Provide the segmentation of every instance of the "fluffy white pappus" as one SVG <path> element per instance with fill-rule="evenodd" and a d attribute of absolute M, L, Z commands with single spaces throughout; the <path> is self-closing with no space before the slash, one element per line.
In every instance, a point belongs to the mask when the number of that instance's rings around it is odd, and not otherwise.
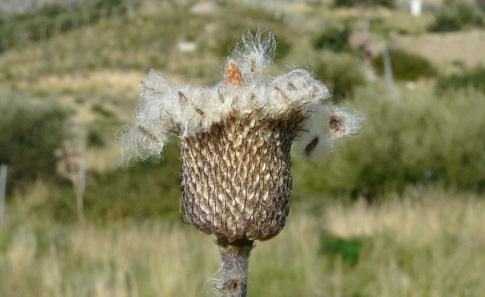
<path fill-rule="evenodd" d="M 288 105 L 296 109 L 304 106 L 305 110 L 309 108 L 311 104 L 319 103 L 331 97 L 330 92 L 326 86 L 318 80 L 314 79 L 308 71 L 301 69 L 297 70 L 294 70 L 285 75 L 278 77 L 271 82 L 271 85 L 273 89 L 270 98 L 273 99 L 273 103 L 281 107 L 287 107 Z"/>
<path fill-rule="evenodd" d="M 276 45 L 276 41 L 272 33 L 265 33 L 260 30 L 257 31 L 254 35 L 248 30 L 242 37 L 241 41 L 237 44 L 230 57 L 237 63 L 246 82 L 255 82 L 264 79 L 264 75 L 269 67 L 272 66 L 275 55 Z"/>
<path fill-rule="evenodd" d="M 299 152 L 304 154 L 308 157 L 316 159 L 320 159 L 328 152 L 334 150 L 334 145 L 339 139 L 358 134 L 362 128 L 363 124 L 366 120 L 366 115 L 358 111 L 340 107 L 333 105 L 321 105 L 315 105 L 311 118 L 304 123 L 303 132 L 299 137 L 294 149 Z"/>
<path fill-rule="evenodd" d="M 141 94 L 142 98 L 150 99 L 150 96 L 154 96 L 158 94 L 163 94 L 164 92 L 173 88 L 173 84 L 155 71 L 155 70 L 151 69 L 146 80 L 142 81 L 142 84 L 144 88 Z"/>
<path fill-rule="evenodd" d="M 363 123 L 366 121 L 366 115 L 360 111 L 347 109 L 334 106 L 331 106 L 330 109 L 331 114 L 329 122 L 332 137 L 336 139 L 339 138 L 356 135 L 361 131 Z"/>
<path fill-rule="evenodd" d="M 154 70 L 150 71 L 146 80 L 142 82 L 144 88 L 140 95 L 142 103 L 134 110 L 134 122 L 131 127 L 122 129 L 119 134 L 119 139 L 123 148 L 123 156 L 126 164 L 138 158 L 143 159 L 154 156 L 159 156 L 170 135 L 184 138 L 208 131 L 216 124 L 228 118 L 236 112 L 243 114 L 252 114 L 255 110 L 260 117 L 280 119 L 283 114 L 300 113 L 309 118 L 305 122 L 312 122 L 310 115 L 323 108 L 323 102 L 331 96 L 330 92 L 324 84 L 317 80 L 306 70 L 294 70 L 284 75 L 272 79 L 263 76 L 273 57 L 275 44 L 274 38 L 270 34 L 264 39 L 259 31 L 256 35 L 245 35 L 240 47 L 228 62 L 224 80 L 212 87 L 203 87 L 173 84 Z M 342 114 L 341 118 L 352 119 L 346 116 Z M 351 121 L 350 127 L 357 126 Z"/>
<path fill-rule="evenodd" d="M 141 126 L 130 126 L 126 125 L 119 129 L 117 137 L 121 147 L 121 152 L 124 165 L 131 165 L 138 160 L 145 160 L 151 157 L 160 157 L 168 138 L 164 134 L 159 138 L 157 138 Z"/>

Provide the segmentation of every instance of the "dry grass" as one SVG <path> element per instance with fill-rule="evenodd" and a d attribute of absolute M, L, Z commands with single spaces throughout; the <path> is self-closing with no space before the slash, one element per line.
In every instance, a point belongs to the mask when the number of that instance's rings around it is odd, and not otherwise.
<path fill-rule="evenodd" d="M 320 217 L 304 213 L 302 205 L 296 205 L 296 209 L 290 216 L 286 229 L 275 239 L 258 244 L 253 253 L 250 276 L 250 296 L 438 296 L 478 296 L 484 291 L 485 257 L 482 252 L 485 248 L 485 201 L 482 197 L 428 190 L 422 192 L 408 192 L 403 199 L 392 197 L 380 206 L 370 205 L 363 202 L 353 203 L 337 202 L 328 204 Z M 200 296 L 210 291 L 214 284 L 207 281 L 218 269 L 217 249 L 211 238 L 199 233 L 189 226 L 161 222 L 131 223 L 118 223 L 102 227 L 89 225 L 84 228 L 60 226 L 52 222 L 31 222 L 4 225 L 0 237 L 0 296 Z M 323 231 L 344 238 L 364 238 L 357 265 L 350 266 L 337 257 L 319 252 L 320 236 Z M 36 191 L 43 193 L 42 185 Z M 12 212 L 22 214 L 13 208 Z"/>
<path fill-rule="evenodd" d="M 79 124 L 85 124 L 96 118 L 96 115 L 91 112 L 92 103 L 105 103 L 104 107 L 112 112 L 122 121 L 128 121 L 132 119 L 132 112 L 138 101 L 138 96 L 142 89 L 141 82 L 147 78 L 147 72 L 135 70 L 112 70 L 104 69 L 102 70 L 85 70 L 63 75 L 61 74 L 45 75 L 31 81 L 21 81 L 17 84 L 17 88 L 27 91 L 43 94 L 61 94 L 65 104 L 75 109 L 76 113 L 73 121 Z M 184 84 L 189 81 L 182 76 L 163 72 L 164 77 L 177 84 Z M 107 98 L 117 98 L 112 102 L 105 102 Z M 83 103 L 77 102 L 80 96 L 83 100 Z M 191 81 L 196 84 L 201 81 Z"/>
<path fill-rule="evenodd" d="M 146 73 L 142 71 L 132 70 L 95 70 L 91 71 L 82 71 L 64 75 L 53 74 L 43 76 L 29 83 L 23 81 L 17 86 L 22 89 L 30 88 L 37 91 L 57 93 L 86 93 L 98 95 L 108 95 L 115 96 L 123 94 L 126 96 L 136 96 L 142 90 L 140 82 L 146 77 Z"/>
<path fill-rule="evenodd" d="M 485 57 L 483 54 L 485 51 L 485 30 L 473 29 L 475 30 L 444 33 L 431 33 L 418 36 L 397 36 L 394 38 L 396 43 L 408 50 L 423 56 L 433 62 L 443 65 L 448 66 L 454 62 L 461 61 L 465 66 L 473 67 L 479 64 L 485 64 Z"/>

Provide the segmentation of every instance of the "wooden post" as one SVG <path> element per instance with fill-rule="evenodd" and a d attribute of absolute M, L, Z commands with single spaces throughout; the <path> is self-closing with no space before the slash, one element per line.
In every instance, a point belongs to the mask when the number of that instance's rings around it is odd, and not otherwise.
<path fill-rule="evenodd" d="M 127 13 L 128 18 L 133 18 L 134 16 L 134 4 L 132 0 L 125 0 L 125 4 L 127 11 L 126 15 Z"/>
<path fill-rule="evenodd" d="M 45 41 L 47 38 L 47 27 L 44 25 L 41 29 L 40 35 L 40 39 L 41 41 Z"/>
<path fill-rule="evenodd" d="M 73 16 L 75 17 L 72 17 L 71 22 L 72 30 L 76 30 L 78 26 L 78 22 L 77 17 Z"/>
<path fill-rule="evenodd" d="M 84 146 L 74 142 L 72 143 L 66 143 L 65 146 L 64 157 L 59 163 L 58 172 L 72 182 L 75 192 L 76 198 L 76 208 L 79 221 L 81 224 L 85 224 L 84 209 L 84 195 L 86 184 L 86 158 Z"/>
<path fill-rule="evenodd" d="M 24 32 L 23 32 L 19 34 L 19 40 L 22 45 L 26 46 L 30 46 L 30 41 L 27 34 Z"/>
<path fill-rule="evenodd" d="M 57 37 L 61 32 L 60 21 L 58 17 L 55 22 L 55 36 Z"/>
<path fill-rule="evenodd" d="M 7 165 L 2 164 L 0 167 L 0 223 L 2 222 L 5 216 L 5 201 L 6 191 L 7 171 Z"/>
<path fill-rule="evenodd" d="M 90 15 L 87 9 L 83 9 L 83 18 L 84 26 L 89 26 L 90 24 Z"/>
<path fill-rule="evenodd" d="M 391 96 L 396 97 L 398 94 L 398 92 L 394 82 L 391 61 L 387 45 L 386 45 L 383 50 L 382 54 L 383 56 L 384 68 L 386 84 Z"/>
<path fill-rule="evenodd" d="M 2 52 L 6 52 L 8 50 L 9 46 L 9 41 L 7 36 L 3 36 L 2 41 Z"/>

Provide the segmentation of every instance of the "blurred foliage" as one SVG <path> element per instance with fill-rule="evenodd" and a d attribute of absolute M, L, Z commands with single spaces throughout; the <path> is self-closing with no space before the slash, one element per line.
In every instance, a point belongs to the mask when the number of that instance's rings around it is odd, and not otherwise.
<path fill-rule="evenodd" d="M 478 10 L 470 4 L 460 1 L 446 1 L 443 7 L 436 16 L 436 19 L 434 23 L 429 26 L 429 31 L 434 32 L 445 32 L 456 31 L 460 30 L 465 26 L 478 26 L 482 27 L 484 24 L 484 17 L 483 13 Z"/>
<path fill-rule="evenodd" d="M 346 26 L 342 27 L 334 26 L 329 26 L 313 40 L 313 47 L 318 50 L 322 49 L 326 49 L 330 50 L 334 52 L 339 52 L 348 51 L 351 49 L 348 41 L 351 33 L 350 27 Z"/>
<path fill-rule="evenodd" d="M 395 48 L 390 48 L 388 51 L 394 78 L 404 80 L 416 80 L 422 77 L 431 77 L 436 75 L 436 70 L 430 61 L 416 54 L 407 52 L 401 49 Z M 382 54 L 373 59 L 372 63 L 377 73 L 382 74 L 384 73 L 384 62 Z"/>
<path fill-rule="evenodd" d="M 93 105 L 92 104 L 91 111 L 103 117 L 108 117 L 106 118 L 115 117 L 115 115 L 112 111 L 108 110 L 100 104 L 98 103 L 97 103 Z"/>
<path fill-rule="evenodd" d="M 257 8 L 247 8 L 219 1 L 220 13 L 212 15 L 193 15 L 188 8 L 194 2 L 146 1 L 134 17 L 129 17 L 121 0 L 98 0 L 93 6 L 70 10 L 55 5 L 45 6 L 38 14 L 0 18 L 0 37 L 7 37 L 14 49 L 0 59 L 1 78 L 14 85 L 42 84 L 44 75 L 62 75 L 104 68 L 140 69 L 157 68 L 171 74 L 210 80 L 221 72 L 221 57 L 228 54 L 226 46 L 236 41 L 251 22 L 275 33 L 278 43 L 276 59 L 285 59 L 285 64 L 314 69 L 317 77 L 328 85 L 337 101 L 352 99 L 351 105 L 366 112 L 368 121 L 360 135 L 337 142 L 321 159 L 308 159 L 294 153 L 292 160 L 294 186 L 291 198 L 296 201 L 284 232 L 273 241 L 262 244 L 254 260 L 263 264 L 252 267 L 250 294 L 257 296 L 310 296 L 322 294 L 362 297 L 403 294 L 428 297 L 430 290 L 445 294 L 479 296 L 483 289 L 483 263 L 479 261 L 484 245 L 482 232 L 483 194 L 439 190 L 439 185 L 460 190 L 485 191 L 485 120 L 484 69 L 479 67 L 458 75 L 438 77 L 434 94 L 427 81 L 416 83 L 417 91 L 399 88 L 401 95 L 395 99 L 377 82 L 366 82 L 361 72 L 362 62 L 356 54 L 348 50 L 348 23 L 357 21 L 356 9 L 329 9 L 324 5 L 311 7 L 335 14 L 333 21 L 344 26 L 318 32 L 321 16 L 294 18 L 293 11 L 282 16 Z M 75 193 L 70 184 L 30 183 L 39 177 L 50 179 L 55 176 L 56 150 L 67 136 L 65 128 L 70 114 L 53 100 L 32 98 L 19 93 L 0 93 L 0 162 L 10 162 L 9 182 L 29 183 L 25 191 L 14 193 L 8 207 L 7 223 L 0 228 L 0 295 L 53 296 L 68 292 L 87 297 L 98 291 L 113 295 L 160 295 L 161 290 L 175 290 L 165 296 L 192 296 L 198 294 L 207 276 L 207 249 L 192 226 L 182 230 L 179 215 L 180 184 L 178 150 L 175 143 L 168 145 L 162 160 L 142 162 L 128 169 L 115 168 L 100 172 L 88 171 L 85 198 L 85 213 L 88 224 L 77 228 Z M 120 125 L 117 110 L 101 102 L 99 94 L 124 82 L 118 81 L 93 95 L 70 92 L 95 118 L 86 126 L 88 150 L 112 151 L 113 129 Z M 421 34 L 428 24 L 428 16 L 414 17 L 384 9 L 370 10 L 371 31 L 377 38 L 394 31 Z M 411 80 L 436 75 L 433 65 L 421 57 L 391 49 L 391 63 L 397 79 Z M 459 9 L 438 16 L 435 25 L 441 30 L 479 25 L 478 12 Z M 33 42 L 42 39 L 42 27 L 47 40 L 57 33 L 71 32 L 49 42 L 30 43 L 30 47 L 15 48 L 22 32 Z M 382 204 L 344 203 L 349 196 L 379 199 Z M 181 52 L 177 47 L 179 41 L 195 42 L 196 52 Z M 73 21 L 80 29 L 89 18 L 91 30 L 73 30 Z M 368 1 L 380 5 L 394 7 L 395 1 Z M 383 70 L 382 57 L 373 61 L 377 71 Z M 187 285 L 187 272 L 198 280 Z M 337 1 L 349 5 L 357 5 L 357 0 Z M 47 96 L 53 91 L 47 89 L 38 95 Z M 158 258 L 153 261 L 144 261 L 147 255 Z M 338 201 L 329 201 L 330 197 L 344 198 Z M 114 6 L 118 17 L 111 18 Z M 132 103 L 120 101 L 130 109 Z M 443 281 L 430 289 L 437 279 Z M 165 225 L 167 220 L 178 223 Z M 291 254 L 300 258 L 284 257 Z"/>
<path fill-rule="evenodd" d="M 153 161 L 141 162 L 129 168 L 120 168 L 104 174 L 90 173 L 84 199 L 84 212 L 87 220 L 99 223 L 109 221 L 125 219 L 138 220 L 161 217 L 171 218 L 175 220 L 179 219 L 179 194 L 180 177 L 178 173 L 179 164 L 178 155 L 178 147 L 170 144 L 165 151 L 163 159 L 157 162 Z M 36 212 L 57 221 L 75 223 L 76 219 L 75 191 L 70 188 L 62 188 L 54 193 L 46 203 L 38 205 Z"/>
<path fill-rule="evenodd" d="M 219 5 L 217 14 L 201 15 L 192 14 L 186 5 L 173 1 L 143 3 L 134 8 L 135 14 L 131 16 L 120 6 L 116 6 L 117 17 L 102 14 L 113 10 L 108 8 L 93 10 L 102 17 L 106 17 L 104 22 L 91 22 L 90 30 L 75 30 L 55 40 L 34 44 L 30 48 L 26 46 L 18 50 L 12 50 L 7 59 L 0 60 L 0 75 L 12 82 L 24 79 L 31 80 L 49 74 L 62 75 L 76 71 L 114 68 L 146 71 L 151 68 L 162 70 L 166 73 L 173 73 L 194 78 L 201 78 L 208 83 L 214 83 L 219 76 L 223 59 L 229 52 L 226 46 L 237 42 L 244 31 L 248 29 L 254 30 L 260 27 L 275 33 L 278 43 L 275 57 L 280 60 L 291 52 L 291 45 L 294 45 L 294 36 L 299 36 L 296 28 L 282 25 L 282 20 L 260 9 L 258 14 L 250 15 L 252 9 L 238 5 Z M 72 30 L 72 14 L 79 12 L 73 11 L 59 14 L 56 18 L 50 18 L 49 22 L 56 23 L 62 28 L 65 23 L 66 30 Z M 180 49 L 181 42 L 192 42 L 195 49 L 186 51 Z M 13 23 L 9 22 L 4 29 L 21 30 L 21 22 L 15 29 Z M 37 24 L 34 31 L 40 33 L 43 24 Z M 34 62 L 25 65 L 25 56 Z M 80 28 L 84 19 L 76 18 Z M 54 31 L 47 28 L 47 38 Z M 35 17 L 25 21 L 34 22 Z M 248 18 L 253 25 L 248 25 Z"/>
<path fill-rule="evenodd" d="M 64 33 L 78 28 L 82 25 L 92 25 L 104 17 L 109 17 L 115 15 L 121 16 L 127 14 L 127 7 L 125 1 L 119 0 L 99 0 L 89 2 L 81 7 L 70 10 L 64 5 L 60 3 L 49 3 L 41 7 L 34 15 L 28 14 L 21 14 L 10 16 L 0 17 L 0 40 L 8 40 L 8 44 L 10 48 L 18 45 L 23 42 L 31 42 L 51 38 L 58 34 Z M 4 50 L 1 46 L 0 52 Z"/>
<path fill-rule="evenodd" d="M 440 95 L 444 94 L 448 91 L 451 91 L 461 89 L 467 89 L 472 88 L 485 93 L 485 66 L 478 66 L 471 70 L 466 71 L 461 74 L 455 74 L 448 76 L 440 76 L 437 80 L 435 88 L 436 92 Z"/>
<path fill-rule="evenodd" d="M 484 225 L 485 201 L 480 194 L 453 192 L 431 187 L 418 190 L 410 188 L 400 200 L 392 193 L 386 194 L 384 202 L 376 204 L 354 203 L 338 199 L 320 207 L 321 215 L 312 215 L 307 212 L 308 203 L 294 203 L 285 228 L 275 239 L 259 243 L 252 257 L 248 296 L 335 296 L 358 297 L 397 296 L 430 297 L 430 291 L 444 297 L 454 296 L 459 297 L 481 296 L 483 292 L 485 233 Z M 19 203 L 11 207 L 11 214 L 0 230 L 0 292 L 3 297 L 29 296 L 43 297 L 64 296 L 63 292 L 74 292 L 68 296 L 77 297 L 108 296 L 200 296 L 208 277 L 219 268 L 219 255 L 212 238 L 179 221 L 173 222 L 161 218 L 138 221 L 115 221 L 97 225 L 88 220 L 86 225 L 74 225 L 54 222 L 48 218 L 40 220 L 18 211 L 31 201 L 40 199 L 36 195 L 27 200 L 16 196 Z M 354 266 L 343 260 L 345 254 L 351 260 L 357 254 L 357 260 Z M 353 241 L 361 242 L 357 253 Z M 327 233 L 321 234 L 324 225 Z"/>
<path fill-rule="evenodd" d="M 482 11 L 485 11 L 485 0 L 475 0 L 475 4 L 476 3 L 478 7 L 482 9 Z"/>
<path fill-rule="evenodd" d="M 66 6 L 59 3 L 47 3 L 41 7 L 36 14 L 48 17 L 55 17 L 60 14 L 63 13 L 68 12 L 68 10 Z"/>
<path fill-rule="evenodd" d="M 485 131 L 485 118 L 482 113 L 485 108 L 485 98 L 483 93 L 470 91 L 464 92 L 449 92 L 442 96 L 436 96 L 430 90 L 403 93 L 400 98 L 391 98 L 384 88 L 366 87 L 357 90 L 352 106 L 367 113 L 368 119 L 361 134 L 337 144 L 335 149 L 322 162 L 310 161 L 298 158 L 294 165 L 295 181 L 299 186 L 294 193 L 299 197 L 313 197 L 314 193 L 343 191 L 357 196 L 362 195 L 371 198 L 387 190 L 402 191 L 409 184 L 439 183 L 446 186 L 483 191 L 485 187 Z"/>
<path fill-rule="evenodd" d="M 395 8 L 396 6 L 396 0 L 364 0 L 366 1 L 358 0 L 334 0 L 334 5 L 338 7 L 347 7 L 360 5 L 369 6 L 381 6 L 389 8 Z"/>
<path fill-rule="evenodd" d="M 350 54 L 344 53 L 337 54 L 335 53 L 325 51 L 320 55 L 316 65 L 315 66 L 315 74 L 317 78 L 325 83 L 332 92 L 333 97 L 336 101 L 352 95 L 355 88 L 365 83 L 365 79 L 361 71 L 361 67 L 360 60 L 356 57 Z"/>
<path fill-rule="evenodd" d="M 296 197 L 312 197 L 341 192 L 371 196 L 389 189 L 402 190 L 406 185 L 435 182 L 460 188 L 483 189 L 485 172 L 480 154 L 483 150 L 483 122 L 478 112 L 483 106 L 483 95 L 472 91 L 455 93 L 457 89 L 472 87 L 483 91 L 483 69 L 479 68 L 459 76 L 440 77 L 436 85 L 437 94 L 419 92 L 406 94 L 399 100 L 389 99 L 384 89 L 377 89 L 364 79 L 361 57 L 349 50 L 348 41 L 351 28 L 346 20 L 353 19 L 354 9 L 342 9 L 343 14 L 335 17 L 335 26 L 321 32 L 302 29 L 302 22 L 291 26 L 292 16 L 280 17 L 261 9 L 220 4 L 216 15 L 193 15 L 185 4 L 163 3 L 142 4 L 135 18 L 128 17 L 120 6 L 118 22 L 99 22 L 89 30 L 78 30 L 51 42 L 45 42 L 5 55 L 0 64 L 5 78 L 13 84 L 19 82 L 38 82 L 47 74 L 62 75 L 100 68 L 122 68 L 146 70 L 151 67 L 163 69 L 165 73 L 210 80 L 221 72 L 221 60 L 247 27 L 248 19 L 274 33 L 278 42 L 276 58 L 285 60 L 270 71 L 278 72 L 282 64 L 308 68 L 330 88 L 337 102 L 351 97 L 367 112 L 369 120 L 361 135 L 345 141 L 320 164 L 299 158 L 295 159 L 294 173 L 295 181 L 303 184 L 293 190 Z M 115 170 L 105 173 L 90 172 L 86 194 L 86 216 L 100 219 L 156 217 L 166 211 L 176 214 L 178 209 L 178 175 L 173 172 L 179 166 L 175 147 L 169 147 L 160 164 L 142 163 L 128 170 Z M 37 16 L 20 16 L 0 20 L 3 31 L 22 29 L 24 25 L 34 26 L 37 33 L 44 20 L 70 31 L 73 16 L 80 20 L 88 11 L 92 22 L 101 17 L 102 8 L 123 5 L 120 1 L 100 1 L 91 9 L 68 11 L 55 6 L 47 6 Z M 87 149 L 112 149 L 113 128 L 120 125 L 116 109 L 110 109 L 107 104 L 92 104 L 88 112 L 96 117 L 87 126 Z M 397 49 L 390 49 L 390 56 L 394 75 L 397 79 L 412 80 L 435 75 L 436 71 L 432 64 L 422 57 Z M 52 200 L 43 206 L 46 214 L 63 221 L 75 220 L 74 191 L 62 186 L 53 191 Z M 397 17 L 400 26 L 393 25 L 394 12 L 384 10 L 389 16 L 380 16 L 382 32 L 389 32 L 390 28 L 413 27 Z M 195 52 L 184 52 L 178 49 L 178 41 L 187 41 L 196 43 Z M 60 137 L 58 129 L 49 135 L 49 129 L 63 125 L 49 124 L 43 138 Z M 378 73 L 383 73 L 382 57 L 378 57 L 372 62 Z M 19 28 L 11 27 L 13 19 L 17 21 Z M 41 161 L 36 156 L 24 162 Z M 55 171 L 44 170 L 46 177 Z M 39 173 L 25 180 L 33 180 Z M 249 25 L 253 31 L 257 26 Z"/>
<path fill-rule="evenodd" d="M 343 262 L 351 266 L 355 266 L 358 261 L 361 248 L 363 242 L 362 239 L 348 239 L 342 238 L 326 233 L 320 236 L 320 252 L 325 255 L 334 257 L 336 256 L 340 256 Z"/>
<path fill-rule="evenodd" d="M 15 186 L 32 181 L 39 178 L 44 180 L 51 179 L 56 176 L 56 166 L 58 159 L 55 153 L 62 145 L 68 136 L 68 112 L 55 101 L 47 98 L 31 98 L 24 94 L 10 91 L 1 91 L 0 96 L 0 111 L 3 115 L 0 119 L 0 164 L 8 164 L 8 182 L 10 186 Z"/>
<path fill-rule="evenodd" d="M 99 129 L 96 125 L 89 125 L 87 129 L 86 138 L 86 144 L 88 148 L 95 147 L 102 147 L 105 145 L 105 141 L 101 131 Z"/>
<path fill-rule="evenodd" d="M 462 24 L 458 22 L 458 20 L 452 14 L 448 13 L 441 13 L 436 16 L 436 19 L 434 23 L 429 27 L 429 31 L 434 32 L 446 32 L 457 31 L 461 29 L 462 28 Z"/>

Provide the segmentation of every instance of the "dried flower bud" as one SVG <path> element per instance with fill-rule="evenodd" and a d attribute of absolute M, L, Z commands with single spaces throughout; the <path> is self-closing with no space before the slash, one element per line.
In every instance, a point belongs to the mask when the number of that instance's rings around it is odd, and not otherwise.
<path fill-rule="evenodd" d="M 315 79 L 306 70 L 295 70 L 274 79 L 263 77 L 265 70 L 271 65 L 275 46 L 272 34 L 264 39 L 259 31 L 256 35 L 246 35 L 227 65 L 224 80 L 212 88 L 173 85 L 154 71 L 150 71 L 148 78 L 143 82 L 144 90 L 140 96 L 145 100 L 135 113 L 135 124 L 125 129 L 121 136 L 125 160 L 159 156 L 170 134 L 177 135 L 180 140 L 182 182 L 181 187 L 182 201 L 187 219 L 200 230 L 216 236 L 229 242 L 263 240 L 273 237 L 283 228 L 289 209 L 292 178 L 290 172 L 290 152 L 294 138 L 312 122 L 312 114 L 322 109 L 322 103 L 331 96 L 325 85 Z M 347 118 L 343 110 L 338 110 L 330 121 L 331 130 L 338 136 L 353 131 L 346 123 Z M 321 142 L 317 136 L 312 136 L 312 141 L 305 147 L 305 153 L 310 154 Z"/>
<path fill-rule="evenodd" d="M 182 168 L 182 196 L 187 218 L 199 229 L 208 233 L 213 233 L 218 237 L 226 238 L 231 242 L 242 239 L 253 240 L 264 240 L 274 236 L 283 228 L 289 208 L 291 186 L 290 163 L 290 151 L 292 143 L 304 118 L 300 112 L 291 112 L 281 115 L 280 119 L 260 119 L 256 113 L 244 114 L 234 111 L 229 119 L 212 127 L 211 131 L 183 139 L 180 141 Z"/>
<path fill-rule="evenodd" d="M 176 135 L 180 140 L 181 175 L 182 179 L 180 188 L 185 214 L 190 223 L 203 232 L 216 235 L 222 258 L 222 281 L 218 287 L 221 296 L 246 297 L 249 256 L 255 240 L 266 240 L 278 234 L 284 226 L 289 210 L 292 181 L 290 169 L 290 153 L 293 140 L 305 130 L 311 138 L 304 150 L 307 156 L 318 146 L 338 137 L 355 134 L 360 128 L 362 116 L 334 107 L 324 107 L 323 102 L 331 96 L 328 89 L 304 70 L 294 70 L 285 75 L 271 79 L 263 76 L 274 58 L 275 40 L 270 34 L 265 40 L 259 32 L 254 35 L 245 35 L 227 65 L 224 80 L 212 88 L 174 85 L 152 70 L 143 84 L 144 89 L 140 96 L 145 100 L 135 112 L 135 123 L 122 131 L 120 138 L 124 158 L 128 163 L 136 158 L 142 159 L 160 155 L 170 135 Z M 313 122 L 312 115 L 318 112 L 331 115 L 329 122 L 329 132 L 334 136 L 324 137 Z"/>

